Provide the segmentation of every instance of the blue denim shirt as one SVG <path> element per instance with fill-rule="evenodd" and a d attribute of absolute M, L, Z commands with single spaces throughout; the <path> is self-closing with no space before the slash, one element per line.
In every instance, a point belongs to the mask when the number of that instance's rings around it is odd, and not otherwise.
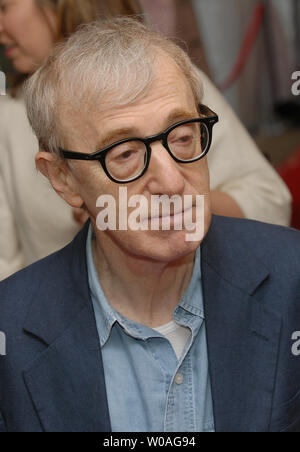
<path fill-rule="evenodd" d="M 190 285 L 174 312 L 174 321 L 191 329 L 191 334 L 179 361 L 171 344 L 164 336 L 152 329 L 127 319 L 111 307 L 102 290 L 94 263 L 92 251 L 92 228 L 90 227 L 87 243 L 87 258 L 90 290 L 96 319 L 102 353 L 112 432 L 214 432 L 214 424 L 211 389 L 209 374 L 202 291 L 200 249 L 196 252 L 194 269 Z"/>

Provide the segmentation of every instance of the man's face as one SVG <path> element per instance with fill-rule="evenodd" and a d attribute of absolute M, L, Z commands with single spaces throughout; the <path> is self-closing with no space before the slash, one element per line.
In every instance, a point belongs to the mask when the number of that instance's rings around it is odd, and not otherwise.
<path fill-rule="evenodd" d="M 80 117 L 77 123 L 74 119 L 64 125 L 72 140 L 67 140 L 68 148 L 78 152 L 92 153 L 119 140 L 134 137 L 142 138 L 160 133 L 172 125 L 182 120 L 199 117 L 194 97 L 189 84 L 173 63 L 165 59 L 157 68 L 155 81 L 146 95 L 133 104 L 119 108 L 114 108 L 98 114 L 89 115 L 88 119 Z M 112 195 L 116 202 L 118 214 L 119 210 L 119 185 L 109 179 L 98 162 L 71 161 L 71 172 L 72 184 L 80 195 L 90 214 L 100 245 L 108 241 L 131 255 L 163 262 L 171 262 L 192 253 L 199 245 L 201 240 L 190 242 L 186 241 L 187 229 L 174 230 L 174 227 L 167 231 L 160 230 L 134 231 L 129 229 L 125 231 L 98 231 L 96 224 L 96 218 L 100 210 L 96 205 L 98 197 L 102 195 Z M 148 201 L 150 207 L 152 195 L 182 196 L 193 195 L 194 205 L 197 195 L 205 195 L 204 216 L 204 235 L 208 231 L 211 220 L 211 213 L 209 187 L 209 174 L 206 158 L 194 163 L 180 164 L 175 162 L 160 142 L 156 142 L 151 145 L 152 153 L 148 171 L 139 179 L 126 185 L 128 199 L 134 195 L 143 195 Z M 193 207 L 193 221 L 196 221 L 196 208 Z M 129 208 L 128 215 L 135 209 Z"/>

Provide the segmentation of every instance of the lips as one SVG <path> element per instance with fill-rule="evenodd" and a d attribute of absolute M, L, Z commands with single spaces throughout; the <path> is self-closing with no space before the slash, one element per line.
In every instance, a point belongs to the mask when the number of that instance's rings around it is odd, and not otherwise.
<path fill-rule="evenodd" d="M 5 56 L 9 58 L 10 57 L 11 57 L 14 51 L 17 47 L 18 46 L 12 45 L 10 46 L 6 46 L 5 51 Z"/>
<path fill-rule="evenodd" d="M 156 220 L 162 220 L 170 218 L 172 219 L 174 218 L 178 218 L 188 213 L 192 210 L 194 206 L 191 206 L 177 212 L 170 212 L 170 214 L 165 216 L 161 215 L 160 215 L 157 217 L 151 217 L 151 216 L 147 219 L 151 220 L 153 219 Z"/>
<path fill-rule="evenodd" d="M 171 214 L 167 216 L 151 217 L 147 219 L 151 224 L 151 229 L 155 230 L 159 230 L 162 228 L 167 230 L 175 228 L 175 229 L 182 230 L 185 223 L 188 222 L 188 223 L 192 221 L 193 209 L 193 205 L 192 207 L 176 213 Z"/>
<path fill-rule="evenodd" d="M 171 212 L 170 215 L 164 216 L 159 216 L 160 219 L 168 218 L 171 217 L 169 218 L 174 218 L 179 217 L 186 214 L 192 210 L 193 206 L 191 206 L 191 207 L 184 210 L 183 211 L 181 210 L 177 212 Z"/>

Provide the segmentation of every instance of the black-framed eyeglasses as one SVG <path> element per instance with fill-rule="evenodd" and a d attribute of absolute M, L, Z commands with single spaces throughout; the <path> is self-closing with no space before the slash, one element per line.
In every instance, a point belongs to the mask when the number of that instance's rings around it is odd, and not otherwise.
<path fill-rule="evenodd" d="M 206 116 L 182 121 L 173 125 L 163 132 L 159 134 L 145 138 L 133 137 L 116 142 L 105 148 L 91 154 L 87 154 L 69 151 L 60 148 L 59 151 L 64 158 L 74 160 L 99 161 L 106 175 L 114 182 L 120 184 L 126 184 L 135 181 L 144 175 L 149 167 L 152 149 L 151 144 L 157 141 L 161 141 L 164 147 L 169 154 L 177 163 L 186 164 L 198 161 L 206 156 L 211 146 L 213 126 L 219 121 L 218 116 L 207 107 L 201 105 L 199 108 Z"/>

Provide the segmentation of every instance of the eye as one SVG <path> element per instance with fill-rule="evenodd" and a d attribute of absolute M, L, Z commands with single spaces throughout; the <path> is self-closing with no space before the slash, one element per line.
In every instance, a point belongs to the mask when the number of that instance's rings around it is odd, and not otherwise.
<path fill-rule="evenodd" d="M 112 162 L 113 161 L 117 163 L 123 163 L 130 162 L 139 158 L 145 154 L 145 148 L 144 144 L 138 141 L 131 141 L 133 142 L 124 143 L 116 146 L 112 149 L 110 151 L 107 155 L 106 159 Z"/>
<path fill-rule="evenodd" d="M 189 143 L 191 141 L 192 137 L 192 136 L 187 134 L 179 137 L 178 137 L 176 141 L 183 144 Z"/>
<path fill-rule="evenodd" d="M 117 159 L 120 160 L 127 160 L 131 157 L 132 157 L 135 152 L 136 151 L 129 150 L 122 152 L 118 157 L 117 155 Z"/>
<path fill-rule="evenodd" d="M 190 145 L 193 140 L 193 136 L 191 132 L 189 131 L 184 132 L 184 131 L 181 133 L 179 133 L 171 137 L 170 144 L 177 145 Z"/>

